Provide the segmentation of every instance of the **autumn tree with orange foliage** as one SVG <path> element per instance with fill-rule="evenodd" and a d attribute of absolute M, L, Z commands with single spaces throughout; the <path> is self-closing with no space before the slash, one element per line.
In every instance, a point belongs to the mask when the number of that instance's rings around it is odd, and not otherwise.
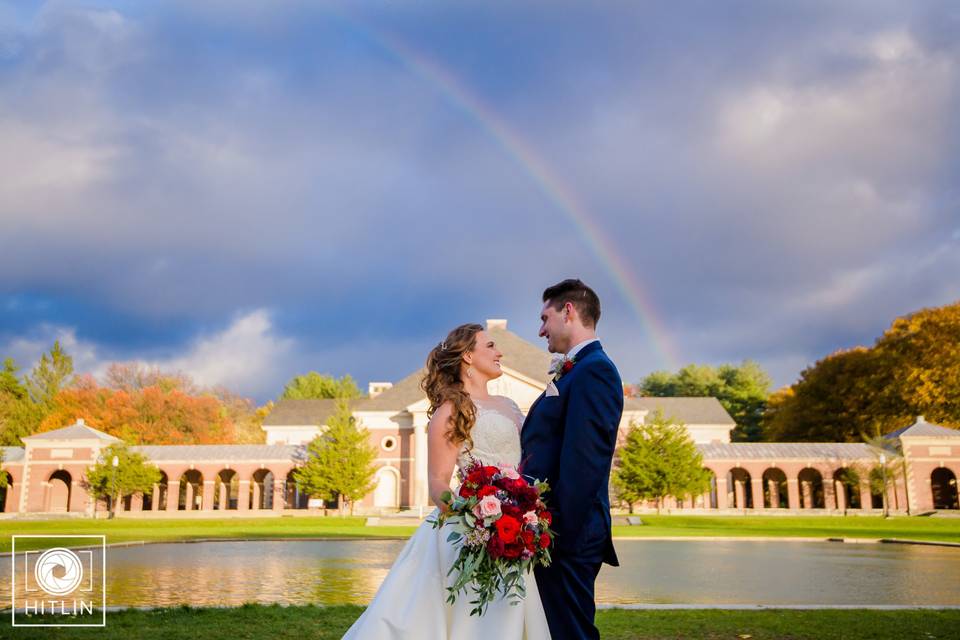
<path fill-rule="evenodd" d="M 764 438 L 774 441 L 832 441 L 861 442 L 912 423 L 916 416 L 923 415 L 929 421 L 949 427 L 960 427 L 960 302 L 937 308 L 924 309 L 896 320 L 871 348 L 861 347 L 835 352 L 803 371 L 798 382 L 771 395 L 764 419 Z"/>
<path fill-rule="evenodd" d="M 132 445 L 173 444 L 223 444 L 236 442 L 235 426 L 228 411 L 214 394 L 194 395 L 186 391 L 172 378 L 161 377 L 150 381 L 148 386 L 132 385 L 117 389 L 100 385 L 90 376 L 79 377 L 72 387 L 61 390 L 54 398 L 51 409 L 41 422 L 40 432 L 59 428 L 81 418 L 98 429 L 117 437 Z"/>

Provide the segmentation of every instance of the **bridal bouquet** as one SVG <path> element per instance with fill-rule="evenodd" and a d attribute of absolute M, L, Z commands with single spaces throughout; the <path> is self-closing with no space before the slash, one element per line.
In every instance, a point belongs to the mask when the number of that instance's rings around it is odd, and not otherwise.
<path fill-rule="evenodd" d="M 538 565 L 547 566 L 551 563 L 550 549 L 554 533 L 551 528 L 552 517 L 542 498 L 549 488 L 546 482 L 527 482 L 514 467 L 485 465 L 475 461 L 469 466 L 460 470 L 460 486 L 456 494 L 447 491 L 442 498 L 451 508 L 432 522 L 435 529 L 451 523 L 453 529 L 446 540 L 460 546 L 459 555 L 447 575 L 458 574 L 449 590 L 448 603 L 453 604 L 461 591 L 465 592 L 470 584 L 476 596 L 470 615 L 482 615 L 487 605 L 502 591 L 515 606 L 526 594 L 522 575 Z"/>

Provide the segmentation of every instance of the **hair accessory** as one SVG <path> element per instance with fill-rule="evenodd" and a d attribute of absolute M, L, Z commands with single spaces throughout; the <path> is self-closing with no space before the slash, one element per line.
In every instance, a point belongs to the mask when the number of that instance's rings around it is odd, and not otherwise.
<path fill-rule="evenodd" d="M 446 350 L 447 346 L 445 341 L 441 341 L 438 345 L 439 349 L 444 350 Z"/>

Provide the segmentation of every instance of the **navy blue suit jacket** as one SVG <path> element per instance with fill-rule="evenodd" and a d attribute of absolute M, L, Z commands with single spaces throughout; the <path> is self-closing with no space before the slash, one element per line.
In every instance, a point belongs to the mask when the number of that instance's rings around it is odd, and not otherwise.
<path fill-rule="evenodd" d="M 602 561 L 614 566 L 619 565 L 612 541 L 609 496 L 609 478 L 624 402 L 622 382 L 618 370 L 603 350 L 598 341 L 585 346 L 576 354 L 574 367 L 555 383 L 560 395 L 547 397 L 544 392 L 531 406 L 521 431 L 523 475 L 549 482 L 551 490 L 545 498 L 554 517 L 555 555 L 560 553 L 590 561 Z"/>

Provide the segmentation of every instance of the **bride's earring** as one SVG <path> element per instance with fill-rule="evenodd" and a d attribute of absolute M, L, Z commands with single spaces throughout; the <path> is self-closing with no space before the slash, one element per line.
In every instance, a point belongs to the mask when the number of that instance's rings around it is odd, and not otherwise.
<path fill-rule="evenodd" d="M 466 374 L 468 378 L 472 378 L 473 373 L 473 369 L 471 365 L 468 365 L 467 369 L 466 370 Z"/>

